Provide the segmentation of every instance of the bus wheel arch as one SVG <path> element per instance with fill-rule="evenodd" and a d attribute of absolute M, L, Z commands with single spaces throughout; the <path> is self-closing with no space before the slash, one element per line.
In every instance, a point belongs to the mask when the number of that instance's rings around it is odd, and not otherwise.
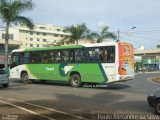
<path fill-rule="evenodd" d="M 24 83 L 29 84 L 33 82 L 29 79 L 28 72 L 26 71 L 22 71 L 21 74 L 21 78 Z"/>
<path fill-rule="evenodd" d="M 70 73 L 70 76 L 69 81 L 71 86 L 74 87 L 80 87 L 81 85 L 81 77 L 79 72 L 73 71 Z"/>

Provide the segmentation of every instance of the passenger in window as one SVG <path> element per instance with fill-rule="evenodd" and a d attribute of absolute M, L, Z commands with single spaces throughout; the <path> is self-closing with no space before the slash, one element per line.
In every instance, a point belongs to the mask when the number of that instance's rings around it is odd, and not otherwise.
<path fill-rule="evenodd" d="M 48 62 L 48 60 L 46 56 L 43 58 L 43 62 L 46 63 Z"/>
<path fill-rule="evenodd" d="M 100 51 L 99 58 L 101 62 L 104 62 L 104 54 L 103 49 L 100 49 Z"/>
<path fill-rule="evenodd" d="M 36 61 L 33 59 L 32 58 L 31 63 L 34 63 Z"/>
<path fill-rule="evenodd" d="M 113 63 L 114 61 L 114 54 L 112 52 L 110 55 L 110 62 Z"/>

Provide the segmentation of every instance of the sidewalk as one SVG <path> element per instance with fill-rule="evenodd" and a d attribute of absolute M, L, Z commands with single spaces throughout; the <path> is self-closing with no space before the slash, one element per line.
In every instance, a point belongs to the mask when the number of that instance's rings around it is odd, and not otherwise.
<path fill-rule="evenodd" d="M 144 72 L 140 71 L 139 72 L 135 72 L 135 74 L 139 74 L 150 73 L 160 73 L 160 71 L 148 71 Z"/>

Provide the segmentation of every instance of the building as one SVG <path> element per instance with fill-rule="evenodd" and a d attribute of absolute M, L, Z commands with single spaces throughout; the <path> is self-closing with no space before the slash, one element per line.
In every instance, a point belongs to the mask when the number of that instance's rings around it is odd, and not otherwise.
<path fill-rule="evenodd" d="M 141 63 L 142 66 L 140 67 L 144 67 L 147 68 L 151 70 L 151 69 L 160 70 L 160 48 L 156 48 L 154 49 L 140 50 L 135 50 L 135 58 L 136 58 L 140 59 L 136 62 L 138 63 Z"/>
<path fill-rule="evenodd" d="M 53 45 L 56 44 L 62 40 L 65 36 L 70 35 L 69 33 L 64 32 L 64 28 L 63 27 L 55 26 L 48 24 L 35 24 L 35 26 L 33 30 L 31 30 L 25 26 L 21 25 L 17 25 L 17 26 L 10 27 L 9 32 L 9 55 L 13 49 L 21 48 L 40 47 L 45 47 L 45 46 L 53 44 Z M 5 58 L 4 55 L 5 45 L 4 47 L 5 41 L 5 31 L 1 29 L 0 32 L 0 67 L 1 69 L 4 65 Z"/>
<path fill-rule="evenodd" d="M 21 43 L 19 39 L 19 35 L 17 34 L 19 34 L 18 30 L 10 28 L 9 31 L 10 35 L 9 33 L 9 40 L 8 43 L 9 41 L 8 51 L 10 56 L 11 51 L 14 49 L 16 49 L 20 47 Z M 0 69 L 4 67 L 5 55 L 5 31 L 6 30 L 2 29 L 0 31 Z"/>
<path fill-rule="evenodd" d="M 20 48 L 39 47 L 45 47 L 46 45 L 55 44 L 59 42 L 65 37 L 63 36 L 70 35 L 69 33 L 65 33 L 63 27 L 54 26 L 49 24 L 35 24 L 34 30 L 31 30 L 24 26 L 15 27 L 19 32 L 19 38 L 22 44 L 21 44 Z"/>

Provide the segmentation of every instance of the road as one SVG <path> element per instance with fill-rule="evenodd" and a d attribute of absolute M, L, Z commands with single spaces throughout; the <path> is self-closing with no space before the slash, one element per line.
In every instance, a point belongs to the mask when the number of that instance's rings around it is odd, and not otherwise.
<path fill-rule="evenodd" d="M 136 75 L 134 80 L 120 83 L 114 83 L 107 85 L 96 86 L 90 85 L 84 85 L 80 88 L 73 88 L 68 85 L 64 84 L 59 84 L 51 82 L 42 83 L 38 82 L 31 84 L 26 85 L 19 80 L 12 80 L 8 88 L 0 88 L 0 111 L 1 115 L 0 118 L 10 117 L 16 119 L 17 116 L 21 120 L 29 120 L 33 119 L 42 120 L 64 119 L 65 120 L 94 119 L 98 119 L 98 115 L 105 114 L 111 115 L 116 114 L 139 114 L 137 115 L 155 114 L 155 111 L 149 107 L 146 99 L 147 95 L 154 89 L 160 87 L 160 83 L 154 83 L 148 79 L 159 75 L 160 73 L 154 73 L 142 74 L 136 74 Z"/>

